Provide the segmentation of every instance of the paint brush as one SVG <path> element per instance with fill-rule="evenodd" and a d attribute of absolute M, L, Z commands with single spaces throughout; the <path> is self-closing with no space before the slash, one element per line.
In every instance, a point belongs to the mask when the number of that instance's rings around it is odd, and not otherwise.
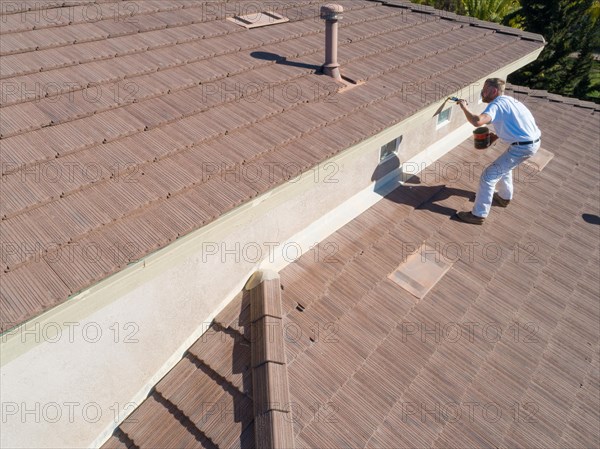
<path fill-rule="evenodd" d="M 446 98 L 439 108 L 435 111 L 434 116 L 434 117 L 440 114 L 444 108 L 447 102 L 450 98 L 449 96 L 448 98 Z"/>
<path fill-rule="evenodd" d="M 461 100 L 457 97 L 453 97 L 447 97 L 442 104 L 436 111 L 434 114 L 434 117 L 441 113 L 445 106 L 448 101 L 450 101 L 457 102 Z"/>

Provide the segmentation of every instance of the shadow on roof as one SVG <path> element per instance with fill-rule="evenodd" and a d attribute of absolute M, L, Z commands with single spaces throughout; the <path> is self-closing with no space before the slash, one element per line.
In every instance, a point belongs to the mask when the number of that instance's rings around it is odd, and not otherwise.
<path fill-rule="evenodd" d="M 441 202 L 455 196 L 466 198 L 473 202 L 476 193 L 467 190 L 439 185 L 433 186 L 404 184 L 385 197 L 385 199 L 399 204 L 405 204 L 416 209 L 420 209 L 451 217 L 457 212 L 456 209 L 438 204 L 436 202 Z"/>
<path fill-rule="evenodd" d="M 600 216 L 592 214 L 582 214 L 582 216 L 583 220 L 587 223 L 598 225 L 600 225 Z"/>
<path fill-rule="evenodd" d="M 436 203 L 457 196 L 474 200 L 475 193 L 467 190 L 451 187 L 444 185 L 423 185 L 419 176 L 415 175 L 410 178 L 392 192 L 386 195 L 385 182 L 381 182 L 387 174 L 399 168 L 400 162 L 396 155 L 380 163 L 375 169 L 370 180 L 375 181 L 375 186 L 374 191 L 380 194 L 390 201 L 400 204 L 405 204 L 414 208 L 429 210 L 429 211 L 451 217 L 455 214 L 456 210 Z"/>
<path fill-rule="evenodd" d="M 317 72 L 321 70 L 321 66 L 310 64 L 305 63 L 288 61 L 285 57 L 269 52 L 256 51 L 249 54 L 254 58 L 269 61 L 274 61 L 278 64 L 280 64 L 295 67 L 310 69 L 314 70 Z"/>

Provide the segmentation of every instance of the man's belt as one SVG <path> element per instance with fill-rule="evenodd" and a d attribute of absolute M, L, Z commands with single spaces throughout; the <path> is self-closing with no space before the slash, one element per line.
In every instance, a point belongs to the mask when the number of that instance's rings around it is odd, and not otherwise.
<path fill-rule="evenodd" d="M 533 141 L 515 142 L 511 143 L 511 145 L 523 145 L 521 146 L 527 145 L 531 145 L 540 141 L 540 138 L 537 139 Z"/>

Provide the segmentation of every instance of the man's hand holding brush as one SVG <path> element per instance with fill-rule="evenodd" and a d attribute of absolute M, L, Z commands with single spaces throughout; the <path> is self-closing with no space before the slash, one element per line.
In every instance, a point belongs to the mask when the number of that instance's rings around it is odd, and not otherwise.
<path fill-rule="evenodd" d="M 468 108 L 468 104 L 467 100 L 456 97 L 448 97 L 448 100 L 453 101 L 459 105 L 463 111 L 468 121 L 475 126 L 480 126 L 485 125 L 491 121 L 491 118 L 487 114 L 477 115 L 472 114 Z M 490 145 L 494 143 L 498 138 L 496 134 L 490 131 Z"/>

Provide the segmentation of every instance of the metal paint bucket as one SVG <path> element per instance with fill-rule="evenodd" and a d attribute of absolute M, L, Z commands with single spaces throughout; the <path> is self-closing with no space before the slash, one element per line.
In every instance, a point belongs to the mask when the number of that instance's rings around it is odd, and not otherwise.
<path fill-rule="evenodd" d="M 474 145 L 475 149 L 485 149 L 489 147 L 491 143 L 490 131 L 488 127 L 480 127 L 473 130 L 474 141 Z"/>

